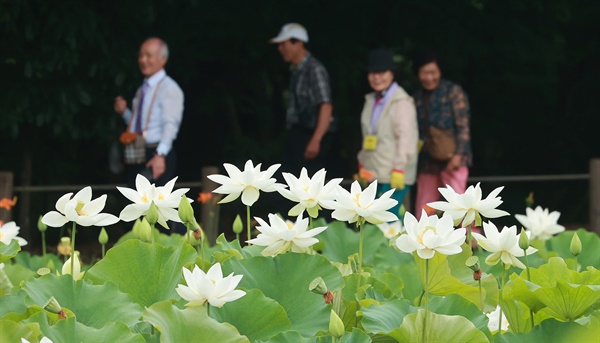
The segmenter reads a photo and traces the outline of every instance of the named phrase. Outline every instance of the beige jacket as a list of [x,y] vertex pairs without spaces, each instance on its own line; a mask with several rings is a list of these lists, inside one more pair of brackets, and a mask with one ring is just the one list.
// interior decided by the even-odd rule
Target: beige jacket
[[375,93],[370,93],[365,96],[365,103],[361,116],[361,129],[363,138],[368,135],[377,135],[377,142],[375,150],[361,150],[358,154],[358,161],[366,169],[375,173],[376,180],[381,183],[389,183],[391,174],[393,169],[403,170],[405,174],[405,184],[412,185],[416,181],[418,132],[416,111],[413,98],[406,93],[402,87],[399,87],[387,102],[373,132],[371,132],[371,120],[375,97]]

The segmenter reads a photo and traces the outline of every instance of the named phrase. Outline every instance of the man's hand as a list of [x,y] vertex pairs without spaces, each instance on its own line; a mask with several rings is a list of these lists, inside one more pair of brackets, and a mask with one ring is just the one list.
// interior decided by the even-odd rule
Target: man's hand
[[166,167],[165,156],[155,155],[146,165],[146,167],[148,167],[152,168],[153,178],[155,181],[159,178],[164,174]]
[[123,97],[119,96],[118,96],[115,98],[114,107],[115,112],[121,115],[123,115],[125,112],[127,108],[127,102]]
[[449,161],[446,167],[446,170],[451,171],[453,171],[459,169],[462,165],[462,156],[460,155],[454,155]]
[[320,152],[320,142],[313,139],[311,139],[306,147],[304,155],[304,158],[307,160],[315,159],[319,154]]
[[390,179],[390,185],[392,188],[399,189],[401,190],[405,188],[405,176],[403,171],[397,169],[393,169]]

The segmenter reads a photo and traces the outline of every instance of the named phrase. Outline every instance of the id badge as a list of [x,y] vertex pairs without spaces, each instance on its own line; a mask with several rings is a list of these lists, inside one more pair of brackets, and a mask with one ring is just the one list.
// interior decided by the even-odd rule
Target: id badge
[[366,150],[375,150],[377,142],[377,136],[371,135],[366,135],[363,144],[363,149]]

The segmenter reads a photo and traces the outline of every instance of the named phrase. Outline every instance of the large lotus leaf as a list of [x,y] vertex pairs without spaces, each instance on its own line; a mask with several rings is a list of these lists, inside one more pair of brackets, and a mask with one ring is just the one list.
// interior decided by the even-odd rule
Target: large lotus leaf
[[388,272],[398,276],[402,280],[403,284],[402,294],[404,298],[409,300],[413,304],[415,305],[423,291],[421,283],[415,280],[419,280],[420,276],[419,271],[416,264],[413,256],[409,254],[401,254],[410,257],[410,263],[400,264],[396,266],[385,269]]
[[24,312],[27,308],[24,303],[26,293],[18,288],[13,288],[10,293],[2,296],[0,296],[0,318],[11,312],[20,313]]
[[30,342],[33,343],[38,341],[37,337],[40,335],[40,326],[34,323],[18,323],[12,320],[0,319],[0,342],[5,343],[22,343],[21,338],[24,338]]
[[454,294],[443,297],[432,297],[432,298],[429,304],[429,310],[437,314],[450,315],[459,315],[467,319],[473,323],[475,327],[486,335],[491,342],[492,338],[492,335],[488,328],[488,318],[477,305],[458,295]]
[[364,269],[370,274],[371,278],[376,280],[381,283],[385,284],[391,293],[391,297],[396,298],[401,298],[403,295],[402,291],[404,287],[404,283],[401,278],[394,274],[380,271],[380,270],[369,268]]
[[[161,342],[249,342],[248,338],[241,335],[233,325],[226,323],[220,323],[216,320],[209,317],[205,306],[197,306],[180,309],[175,306],[169,301],[161,301],[151,306],[145,310],[143,316],[144,320],[149,322],[157,328],[161,334]],[[254,318],[248,318],[251,322]]]
[[[299,343],[329,343],[333,341],[332,336],[328,334],[320,335],[316,337],[305,337],[295,331],[288,331],[280,333],[267,341],[256,341],[259,343],[286,343],[290,342]],[[365,333],[359,329],[353,328],[351,332],[345,332],[343,336],[340,339],[336,339],[335,342],[348,343],[368,343],[372,342],[371,338]]]
[[547,244],[549,250],[557,252],[561,258],[573,258],[573,256],[570,252],[570,244],[573,236],[576,232],[582,243],[582,253],[577,257],[577,261],[581,266],[581,268],[585,268],[588,266],[592,266],[600,270],[600,238],[596,233],[588,231],[584,229],[579,229],[575,231],[569,230],[570,231],[565,231],[550,239]]
[[257,288],[262,291],[264,295],[277,301],[285,310],[292,324],[292,329],[304,335],[314,335],[317,331],[328,329],[330,311],[322,296],[309,291],[308,287],[311,281],[317,277],[322,277],[330,290],[334,291],[342,286],[343,280],[339,271],[324,257],[320,255],[314,255],[291,253],[286,253],[273,258],[258,256],[243,260],[229,259],[223,263],[224,274],[234,273],[244,275],[239,286],[248,289]]
[[534,329],[527,333],[507,333],[495,336],[495,342],[504,343],[519,343],[542,342],[559,342],[598,343],[600,335],[600,326],[596,326],[586,327],[573,322],[563,322],[553,319],[543,320],[540,325],[536,325]]
[[90,327],[101,328],[109,322],[118,320],[129,326],[133,325],[139,320],[142,310],[140,306],[132,301],[130,296],[119,291],[116,285],[110,282],[100,285],[94,285],[87,281],[80,280],[74,281],[70,275],[56,276],[51,274],[27,281],[22,288],[27,292],[28,297],[33,303],[43,307],[53,295],[61,306],[70,310],[76,315],[78,322]]
[[298,343],[316,343],[316,337],[310,337],[310,338],[302,336],[301,334],[296,331],[292,331],[288,331],[282,332],[276,335],[268,340],[264,341],[259,341],[256,343],[287,343],[291,342]]
[[258,289],[246,290],[246,295],[235,301],[226,303],[222,308],[211,308],[210,313],[211,317],[221,322],[226,322],[235,326],[241,334],[247,336],[251,341],[262,340],[266,340],[280,332],[286,331],[291,328],[291,323],[283,307],[272,299],[265,297],[263,293]]
[[382,235],[382,239],[385,244],[381,244],[376,251],[373,258],[371,265],[378,269],[387,269],[398,265],[407,264],[414,264],[414,260],[411,254],[404,253],[399,251],[389,240]]
[[22,282],[27,281],[33,278],[38,275],[36,271],[32,270],[25,266],[17,263],[9,264],[11,263],[6,263],[4,267],[4,271],[13,285],[14,286],[19,286]]
[[[523,303],[519,301],[511,299],[502,299],[498,302],[502,309],[504,315],[509,323],[510,331],[514,333],[521,333],[528,332],[532,329],[531,325],[531,321],[530,310],[528,306]],[[534,319],[536,323],[541,322],[542,312],[537,312],[539,313],[534,314]]]
[[345,300],[352,301],[367,299],[372,299],[381,302],[389,301],[398,298],[388,286],[388,285],[372,277],[365,273],[362,278],[361,281],[360,289],[357,290],[358,284],[358,274],[354,274],[348,275],[345,279],[345,286],[342,291]]
[[[324,243],[323,255],[329,258],[331,261],[344,263],[348,261],[348,257],[353,254],[358,253],[359,249],[359,241],[360,233],[348,228],[344,222],[332,221],[326,230],[315,237]],[[382,245],[387,245],[388,241],[379,229],[373,225],[366,225],[362,228],[363,232],[363,263],[366,265],[372,263],[376,252]]]
[[[174,233],[169,235],[162,233],[157,229],[153,229],[154,243],[158,244],[162,246],[179,246],[183,243],[185,239],[182,235]],[[119,239],[115,244],[115,246],[119,245],[127,241],[132,240],[139,240],[133,232],[134,231],[129,231],[122,235]]]
[[[442,254],[436,253],[431,259],[427,260],[419,258],[415,252],[415,260],[420,273],[421,284],[425,285],[426,269],[426,264],[428,260],[429,279],[428,281],[429,287],[429,293],[433,295],[443,296],[451,294],[457,294],[474,303],[480,305],[481,303],[481,297],[479,291],[479,287],[474,283],[471,285],[465,284],[455,277],[453,275],[448,262],[447,256]],[[484,299],[488,298],[489,303],[487,307],[492,307],[492,302],[494,309],[498,299],[494,299],[493,296],[487,297],[486,286],[492,290],[491,294],[493,295],[494,284],[493,277],[488,276],[482,280],[482,288]]]
[[21,249],[17,241],[13,239],[9,244],[4,244],[4,243],[0,241],[0,263],[6,262],[7,261],[16,256]]
[[123,322],[110,322],[98,329],[87,326],[79,322],[73,317],[60,320],[54,325],[49,325],[47,317],[45,312],[41,312],[29,318],[27,322],[34,323],[38,323],[44,336],[48,337],[51,341],[56,342],[121,342],[144,343],[145,341],[142,335],[132,332]]
[[587,271],[578,273],[569,269],[562,258],[550,258],[548,264],[536,269],[531,267],[531,282],[524,279],[525,271],[519,277],[515,274],[511,275],[510,280],[503,289],[503,297],[508,300],[513,299],[521,301],[535,312],[545,308],[545,312],[561,320],[572,320],[580,316],[600,299],[600,272],[590,266]]
[[49,253],[43,256],[35,255],[31,255],[28,251],[24,251],[15,256],[15,262],[22,265],[35,272],[40,268],[44,267],[48,268],[53,272],[62,266],[63,262],[57,255]]
[[406,315],[417,312],[417,308],[411,306],[407,300],[403,299],[398,299],[378,306],[374,305],[361,309],[359,315],[362,315],[361,323],[366,332],[373,334],[387,334],[395,329],[400,327]]
[[146,307],[163,300],[179,298],[175,290],[182,279],[182,269],[184,265],[195,262],[197,254],[193,247],[187,244],[165,247],[158,244],[145,243],[138,240],[129,240],[110,249],[104,258],[89,269],[85,276],[86,279],[90,280],[95,284],[102,284],[108,281],[115,283],[122,292],[129,294],[136,303]]
[[214,250],[215,262],[223,263],[227,259],[233,257],[240,259],[245,259],[250,258],[256,256],[261,256],[261,251],[264,250],[264,247],[258,246],[247,246],[242,248],[238,240],[236,239],[230,242],[226,240],[225,235],[221,234],[216,240],[216,244],[213,248]]
[[[399,328],[392,331],[389,335],[395,338],[400,342],[475,342],[480,343],[489,341],[485,334],[476,328],[472,322],[461,316],[454,316],[442,315],[430,312],[421,309],[415,314],[410,314],[405,316],[403,322]],[[422,329],[425,323],[425,330]],[[425,315],[427,317],[425,322]]]

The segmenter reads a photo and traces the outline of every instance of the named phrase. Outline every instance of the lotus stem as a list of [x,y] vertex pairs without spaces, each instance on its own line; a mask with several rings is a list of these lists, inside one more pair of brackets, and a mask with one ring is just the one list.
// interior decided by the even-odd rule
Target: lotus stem
[[[250,212],[250,206],[247,205],[247,236],[248,240],[251,240],[251,232],[250,217],[251,219]],[[248,243],[246,244],[250,245],[252,244]]]
[[74,273],[75,253],[75,246],[76,226],[76,222],[73,222],[72,230],[71,235],[71,251],[70,255],[71,261],[71,266],[70,268],[71,274],[73,277],[74,278],[75,277]]
[[428,296],[429,268],[429,259],[426,259],[425,278],[425,283],[424,288],[425,286],[425,316],[423,320],[423,327],[422,332],[423,342],[426,342],[426,336],[425,338],[426,332],[426,328],[428,312],[428,306],[429,300],[428,301]]
[[42,238],[42,251],[44,257],[46,254],[46,246],[45,231],[43,231],[41,232]]
[[474,227],[475,222],[473,222],[468,226],[467,235],[467,239],[469,248],[472,252],[474,250],[472,244],[472,231]]
[[479,289],[480,301],[481,308],[482,312],[485,312],[485,305],[483,293],[482,288],[481,279],[479,279],[478,282]]
[[13,287],[13,285],[8,277],[5,272],[3,268],[0,268],[0,289],[4,294],[8,294]]
[[[530,281],[531,281],[530,269],[529,266],[528,257],[526,249],[523,249],[525,258],[526,269],[527,273],[527,280]],[[531,309],[529,310],[530,314],[531,323],[532,331],[534,327],[534,317],[533,312]]]
[[359,230],[359,237],[360,235],[359,242],[359,259],[358,264],[359,262],[358,271],[358,275],[357,292],[360,287],[361,280],[362,274],[363,248],[363,242],[364,236],[362,227],[364,226],[359,223],[361,222],[357,222],[357,226]]
[[207,310],[207,314],[209,318],[210,316],[210,303],[207,302],[206,304]]
[[102,244],[102,258],[106,257],[105,256],[106,249],[106,245],[104,244]]
[[[504,262],[501,262],[502,268],[501,283],[501,287],[499,295],[501,300],[502,295],[502,291],[505,284],[506,265],[505,264]],[[501,327],[502,321],[502,317],[503,313],[501,305],[500,307],[499,316],[498,329],[498,333],[501,334],[502,334],[502,325]]]

